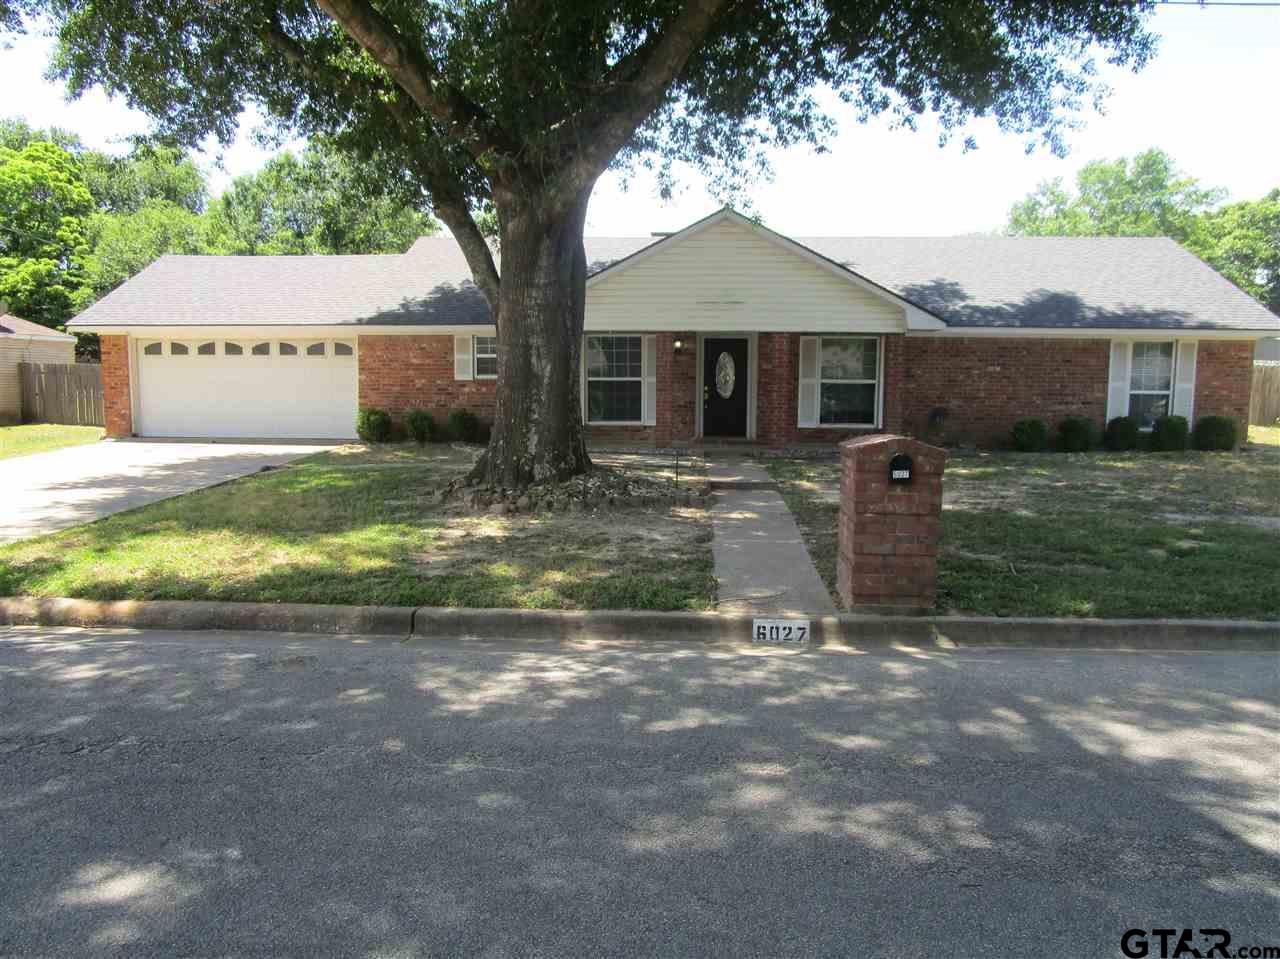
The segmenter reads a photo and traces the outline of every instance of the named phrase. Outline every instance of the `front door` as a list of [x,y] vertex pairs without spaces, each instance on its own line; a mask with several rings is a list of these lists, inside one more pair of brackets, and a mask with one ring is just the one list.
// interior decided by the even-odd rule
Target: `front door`
[[708,437],[726,437],[745,438],[747,434],[748,388],[748,341],[744,338],[706,338],[704,343],[703,398],[703,436]]

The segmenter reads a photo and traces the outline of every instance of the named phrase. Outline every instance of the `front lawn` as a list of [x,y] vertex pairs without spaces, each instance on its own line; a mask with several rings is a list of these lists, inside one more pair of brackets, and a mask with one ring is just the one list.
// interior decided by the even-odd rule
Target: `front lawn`
[[429,490],[470,466],[470,454],[447,447],[403,445],[377,448],[347,447],[219,487],[192,493],[39,539],[0,548],[0,595],[67,596],[100,599],[188,599],[477,607],[564,608],[708,609],[714,602],[709,520],[704,509],[671,507],[504,515],[463,513],[430,501]]
[[[1280,618],[1280,449],[1237,454],[1037,454],[991,453],[952,457],[944,478],[943,532],[939,562],[939,604],[941,611],[990,615]],[[777,458],[765,462],[798,520],[820,573],[834,592],[837,554],[838,464],[834,459],[819,461]]]
[[104,430],[98,427],[58,425],[54,424],[28,424],[0,428],[0,460],[72,446],[95,442],[102,438]]

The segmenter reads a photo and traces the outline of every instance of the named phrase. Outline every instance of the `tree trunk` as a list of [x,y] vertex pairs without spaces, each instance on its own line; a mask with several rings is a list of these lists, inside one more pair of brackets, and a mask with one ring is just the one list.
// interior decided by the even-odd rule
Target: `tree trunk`
[[497,313],[498,363],[495,415],[489,447],[472,472],[472,480],[509,489],[564,479],[591,469],[585,446],[581,414],[579,365],[584,318],[586,263],[583,235],[589,188],[563,214],[547,215],[547,205],[520,197],[495,197],[501,222],[501,275]]

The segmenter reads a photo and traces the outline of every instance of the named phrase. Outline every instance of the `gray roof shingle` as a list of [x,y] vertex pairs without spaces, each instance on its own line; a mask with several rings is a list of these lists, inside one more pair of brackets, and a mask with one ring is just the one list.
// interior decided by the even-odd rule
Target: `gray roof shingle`
[[[880,285],[956,327],[1004,327],[1034,329],[1198,329],[1280,331],[1280,320],[1175,242],[1162,238],[1021,238],[984,236],[943,238],[808,238],[795,241]],[[449,236],[421,237],[405,255],[220,257],[214,256],[165,256],[73,319],[72,327],[142,326],[479,325],[491,323],[488,307],[472,280],[460,248]],[[661,239],[641,238],[586,238],[589,270],[594,274]]]

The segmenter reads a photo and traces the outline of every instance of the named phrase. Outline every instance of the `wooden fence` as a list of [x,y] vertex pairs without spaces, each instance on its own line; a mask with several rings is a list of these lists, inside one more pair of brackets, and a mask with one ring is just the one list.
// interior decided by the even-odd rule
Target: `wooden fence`
[[18,363],[21,384],[23,421],[105,427],[104,402],[101,366],[97,364],[44,364]]
[[1249,420],[1250,424],[1271,426],[1280,420],[1280,363],[1255,363],[1253,372]]

